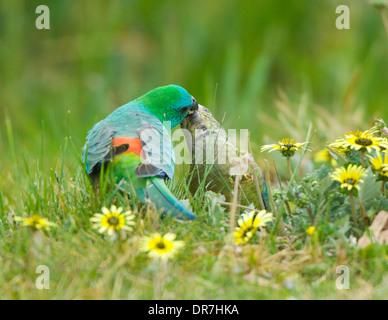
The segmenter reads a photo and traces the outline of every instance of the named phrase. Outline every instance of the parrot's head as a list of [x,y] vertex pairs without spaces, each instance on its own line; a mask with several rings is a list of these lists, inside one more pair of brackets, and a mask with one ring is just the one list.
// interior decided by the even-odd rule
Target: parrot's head
[[171,129],[180,123],[181,123],[188,114],[198,109],[198,104],[194,97],[193,97],[182,87],[175,85],[169,85],[167,86],[159,87],[149,92],[143,96],[137,99],[149,108],[150,111],[162,121],[171,121]]
[[181,123],[181,128],[189,130],[194,139],[196,132],[203,132],[211,130],[215,132],[220,132],[220,130],[223,130],[221,125],[217,121],[212,114],[205,106],[199,105],[198,109],[187,116]]

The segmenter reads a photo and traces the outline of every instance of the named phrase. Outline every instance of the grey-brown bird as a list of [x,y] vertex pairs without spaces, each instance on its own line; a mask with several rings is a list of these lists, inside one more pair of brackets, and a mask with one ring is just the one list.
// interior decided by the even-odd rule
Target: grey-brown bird
[[[192,152],[191,179],[189,187],[190,191],[194,194],[199,187],[203,186],[206,190],[210,190],[217,193],[222,193],[227,199],[232,200],[236,175],[240,176],[240,184],[241,204],[247,205],[254,204],[256,208],[269,209],[267,187],[262,172],[251,154],[247,152],[241,154],[237,147],[229,140],[225,130],[208,109],[203,106],[199,105],[199,108],[184,119],[181,124],[181,128],[186,129],[185,135],[188,146]],[[258,187],[261,193],[261,199],[258,199]]]

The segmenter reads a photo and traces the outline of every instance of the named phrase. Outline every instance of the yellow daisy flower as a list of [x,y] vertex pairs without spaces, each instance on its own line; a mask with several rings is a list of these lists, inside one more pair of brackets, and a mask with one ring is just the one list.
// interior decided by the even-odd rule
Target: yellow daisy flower
[[314,233],[316,229],[314,226],[310,226],[306,231],[306,233],[310,236],[312,236]]
[[277,144],[264,145],[261,149],[261,152],[267,151],[271,152],[276,150],[281,152],[283,156],[288,158],[294,156],[295,152],[301,149],[305,143],[306,142],[300,143],[295,140],[291,138],[283,138],[282,140],[277,142]]
[[388,180],[388,152],[384,152],[384,157],[382,157],[379,153],[376,157],[368,156],[371,165],[372,166],[372,170],[378,174],[380,179],[384,180]]
[[258,213],[252,211],[248,214],[243,214],[241,218],[237,221],[238,225],[234,234],[235,242],[238,244],[243,243],[247,243],[253,236],[259,227],[265,226],[268,222],[272,221],[272,213],[267,213],[264,209]]
[[110,209],[103,207],[102,210],[103,213],[96,213],[90,220],[92,224],[93,229],[98,229],[98,233],[103,233],[107,232],[110,237],[115,232],[121,230],[132,231],[132,226],[136,223],[133,221],[135,217],[132,211],[127,211],[122,214],[123,208],[121,207],[117,208],[116,206],[112,205]]
[[42,216],[37,215],[33,215],[30,217],[26,217],[28,218],[16,216],[14,218],[15,221],[23,223],[22,224],[22,226],[26,226],[31,228],[35,230],[38,230],[43,229],[49,231],[51,226],[52,227],[57,227],[57,224],[54,223],[49,221],[45,218],[40,217]]
[[337,162],[332,156],[328,149],[327,150],[326,148],[319,151],[317,151],[314,155],[314,162],[319,163],[326,162],[330,162],[332,166],[337,166],[338,164]]
[[341,184],[341,188],[348,189],[346,190],[351,191],[355,188],[359,190],[360,190],[360,188],[359,183],[363,183],[362,177],[366,176],[364,167],[355,165],[350,165],[346,168],[342,167],[343,168],[337,168],[334,172],[331,177],[333,181],[339,181]]
[[172,233],[168,233],[163,236],[158,233],[154,233],[149,237],[147,236],[143,237],[139,250],[145,252],[147,252],[150,257],[163,260],[165,261],[174,257],[179,250],[184,246],[184,241],[176,240],[175,241],[176,235]]
[[363,132],[358,130],[359,131],[346,133],[345,137],[337,140],[329,145],[334,148],[342,148],[350,150],[351,149],[358,151],[366,152],[370,153],[373,150],[379,151],[382,149],[388,148],[387,140],[383,138],[374,136],[373,134],[367,131]]

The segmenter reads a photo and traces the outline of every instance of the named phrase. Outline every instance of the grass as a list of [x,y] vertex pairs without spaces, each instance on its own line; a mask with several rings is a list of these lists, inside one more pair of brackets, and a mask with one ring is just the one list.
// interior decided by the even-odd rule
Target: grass
[[[80,165],[74,175],[67,173],[62,165],[49,176],[42,174],[37,161],[30,166],[26,160],[15,158],[14,169],[8,180],[19,187],[13,190],[2,189],[0,195],[1,231],[1,264],[0,277],[1,295],[3,299],[208,299],[285,299],[289,298],[306,299],[350,299],[383,298],[387,293],[387,248],[379,245],[363,250],[356,248],[344,237],[331,236],[323,241],[308,237],[303,231],[296,228],[283,237],[276,233],[260,237],[249,245],[235,247],[229,236],[229,213],[209,204],[204,206],[201,200],[205,197],[203,186],[197,193],[196,198],[192,198],[191,205],[199,218],[192,223],[182,223],[167,219],[160,220],[157,212],[142,208],[114,190],[107,190],[103,197],[96,197]],[[138,216],[134,232],[120,241],[111,242],[90,228],[89,218],[103,206],[109,206],[113,203],[126,208],[134,208]],[[185,250],[168,264],[167,271],[162,272],[161,267],[138,250],[141,237],[154,231],[175,233],[186,242]],[[52,228],[51,232],[34,231],[18,226],[13,220],[12,215],[39,214],[58,224],[58,228]],[[35,288],[36,275],[35,268],[40,265],[47,265],[50,269],[50,290],[39,290]],[[351,271],[351,290],[336,290],[337,266],[347,265]],[[179,198],[190,197],[180,181],[174,189]],[[13,144],[12,134],[9,128],[9,145]],[[69,144],[63,146],[64,154]],[[60,162],[65,160],[62,155]]]
[[[284,237],[271,232],[248,245],[239,247],[232,245],[229,235],[229,212],[202,201],[206,196],[202,187],[193,198],[182,178],[187,169],[179,166],[172,188],[178,198],[189,198],[198,219],[191,223],[181,223],[168,219],[160,220],[155,212],[137,207],[139,216],[135,230],[123,241],[110,242],[90,228],[89,218],[103,206],[114,203],[127,208],[135,204],[111,189],[104,198],[95,196],[80,163],[80,153],[87,130],[115,108],[159,85],[178,83],[186,88],[219,119],[224,119],[225,128],[249,128],[254,156],[260,160],[259,146],[287,135],[304,142],[311,121],[313,136],[310,149],[318,150],[328,141],[350,130],[368,128],[375,116],[387,119],[386,92],[388,56],[383,25],[379,12],[365,2],[356,4],[349,0],[312,2],[298,0],[249,2],[225,1],[143,1],[117,1],[107,6],[106,2],[46,1],[51,11],[51,31],[39,31],[34,28],[36,1],[2,1],[0,5],[0,135],[0,174],[0,299],[229,299],[379,299],[388,297],[387,246],[377,245],[361,250],[351,244],[348,237],[354,230],[347,229],[350,204],[345,200],[343,206],[335,207],[337,199],[331,200],[332,209],[342,208],[337,221],[328,222],[328,215],[319,202],[327,191],[309,195],[314,203],[313,215],[324,239],[309,238],[305,233],[308,218],[293,197],[298,190],[280,191],[274,163],[281,180],[286,184],[289,174],[285,161],[276,155],[269,161],[276,203],[281,210],[281,196],[289,198],[298,213],[292,217],[284,210],[285,223],[293,229]],[[169,263],[167,276],[158,279],[161,267],[138,251],[140,237],[154,231],[173,232],[186,242],[186,249]],[[59,225],[48,232],[33,232],[14,223],[12,216],[39,214]],[[305,158],[295,157],[292,164],[298,187],[303,186],[303,179],[313,172],[314,165],[308,152]],[[347,4],[351,11],[351,29],[345,32],[335,29],[335,6]],[[50,267],[50,290],[39,290],[35,288],[36,268],[39,264]],[[346,265],[350,270],[350,290],[336,289],[336,267]],[[362,190],[360,197],[364,200],[371,196]],[[374,216],[372,204],[367,215]]]

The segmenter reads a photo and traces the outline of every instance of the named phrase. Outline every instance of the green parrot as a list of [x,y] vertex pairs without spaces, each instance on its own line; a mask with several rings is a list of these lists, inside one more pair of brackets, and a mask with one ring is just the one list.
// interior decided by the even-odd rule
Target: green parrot
[[94,183],[98,183],[102,166],[111,166],[116,185],[123,191],[127,192],[136,197],[144,204],[150,201],[155,205],[156,209],[164,215],[169,215],[175,218],[191,220],[197,218],[194,214],[183,207],[165,185],[164,180],[173,178],[175,161],[172,143],[168,131],[177,125],[191,112],[198,109],[198,102],[183,88],[176,85],[169,85],[157,88],[134,100],[118,108],[105,118],[93,126],[87,135],[83,153],[83,161],[87,173]]
[[[222,193],[227,199],[232,200],[236,173],[241,176],[240,185],[241,203],[247,205],[254,204],[256,208],[269,209],[269,204],[267,187],[261,170],[254,160],[252,155],[248,153],[241,155],[236,146],[228,140],[227,134],[224,128],[220,125],[207,108],[199,105],[199,108],[184,119],[181,124],[181,128],[185,130],[186,140],[189,150],[192,150],[193,156],[193,160],[191,166],[192,177],[189,188],[194,194],[202,182],[206,189],[218,193]],[[211,164],[205,162],[210,148],[213,153]],[[261,202],[258,198],[257,183],[261,192]],[[220,153],[224,153],[222,158]],[[221,162],[221,158],[226,160]]]

